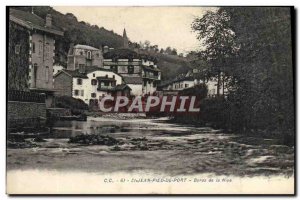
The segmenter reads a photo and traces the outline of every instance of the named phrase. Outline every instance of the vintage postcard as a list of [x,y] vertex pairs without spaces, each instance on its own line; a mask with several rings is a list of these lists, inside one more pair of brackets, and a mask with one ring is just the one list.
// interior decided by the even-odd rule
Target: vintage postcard
[[7,6],[6,10],[7,22],[7,100],[6,191],[8,195],[41,194],[77,194],[118,195],[122,194],[165,195],[191,194],[196,195],[295,195],[295,143],[294,46],[294,7],[203,7],[198,6],[132,7],[66,6]]

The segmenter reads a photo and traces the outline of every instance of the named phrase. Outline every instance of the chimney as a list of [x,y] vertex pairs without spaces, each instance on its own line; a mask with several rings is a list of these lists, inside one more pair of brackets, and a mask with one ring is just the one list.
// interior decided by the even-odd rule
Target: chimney
[[107,53],[109,51],[109,47],[108,46],[104,46],[103,51],[103,53]]
[[68,50],[68,55],[73,55],[74,53],[74,43],[70,43],[69,52]]
[[47,14],[46,17],[46,27],[51,27],[52,25],[52,15],[51,14]]

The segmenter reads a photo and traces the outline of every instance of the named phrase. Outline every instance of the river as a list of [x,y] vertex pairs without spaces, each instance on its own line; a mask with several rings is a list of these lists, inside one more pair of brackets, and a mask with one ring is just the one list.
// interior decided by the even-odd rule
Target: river
[[[282,145],[275,139],[248,137],[241,135],[224,133],[220,130],[216,130],[209,127],[200,127],[170,123],[169,118],[147,119],[124,119],[101,117],[88,117],[87,122],[71,121],[57,122],[54,127],[52,135],[43,142],[39,143],[37,147],[18,149],[7,148],[7,169],[16,176],[20,177],[20,171],[51,171],[66,172],[114,174],[118,173],[133,174],[161,174],[169,176],[192,176],[202,174],[209,174],[214,176],[249,177],[284,177],[289,180],[294,177],[294,148]],[[84,145],[68,143],[68,137],[83,134],[99,134],[108,135],[124,142],[122,145],[113,146],[99,145]]]

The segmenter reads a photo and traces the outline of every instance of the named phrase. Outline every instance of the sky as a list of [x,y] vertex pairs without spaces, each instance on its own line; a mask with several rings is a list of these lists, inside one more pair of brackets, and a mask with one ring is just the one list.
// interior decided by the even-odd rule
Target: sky
[[186,54],[187,52],[199,49],[201,44],[196,38],[196,33],[192,32],[191,27],[191,23],[196,16],[201,16],[208,10],[212,10],[215,8],[205,7],[96,7],[92,6],[88,7],[80,6],[73,7],[65,6],[53,7],[54,9],[64,14],[68,13],[72,13],[77,17],[78,21],[84,21],[89,23],[92,25],[98,25],[99,27],[103,27],[108,30],[112,30],[116,33],[122,35],[123,33],[123,29],[126,28],[127,35],[130,41],[134,42],[138,42],[147,40],[150,41],[151,45],[157,45],[161,48],[165,48],[169,46],[177,49],[178,53],[182,53]]

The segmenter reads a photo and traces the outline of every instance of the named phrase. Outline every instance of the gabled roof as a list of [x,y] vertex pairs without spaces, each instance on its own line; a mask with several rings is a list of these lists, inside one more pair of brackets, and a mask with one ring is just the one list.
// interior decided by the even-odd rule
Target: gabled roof
[[123,90],[127,88],[130,90],[133,90],[126,84],[118,84],[120,85],[115,85],[117,86],[113,89],[116,91],[120,91]]
[[159,71],[157,72],[161,71],[161,70],[152,66],[149,66],[143,65],[143,68],[146,70],[155,71]]
[[62,73],[68,74],[67,75],[72,77],[75,78],[88,78],[85,73],[81,73],[77,70],[68,70],[64,69],[62,70],[56,74],[55,73],[54,78],[61,74]]
[[99,66],[87,66],[86,68],[86,72],[87,74],[91,73],[95,71],[105,71],[114,72],[112,70],[98,67]]
[[73,47],[79,49],[93,50],[100,50],[96,48],[91,46],[78,44]]
[[63,36],[63,31],[57,27],[56,28],[53,24],[51,27],[47,27],[45,24],[45,20],[38,16],[29,12],[27,12],[11,8],[9,10],[9,20],[14,22],[21,26],[22,26],[28,29],[36,29],[45,32],[61,36]]
[[131,59],[139,58],[138,52],[137,54],[135,51],[125,48],[121,48],[119,49],[115,49],[108,52],[103,55],[104,58],[107,59],[117,58],[120,59],[124,59],[133,58]]
[[141,77],[129,77],[123,76],[123,79],[126,84],[143,84],[143,81]]

